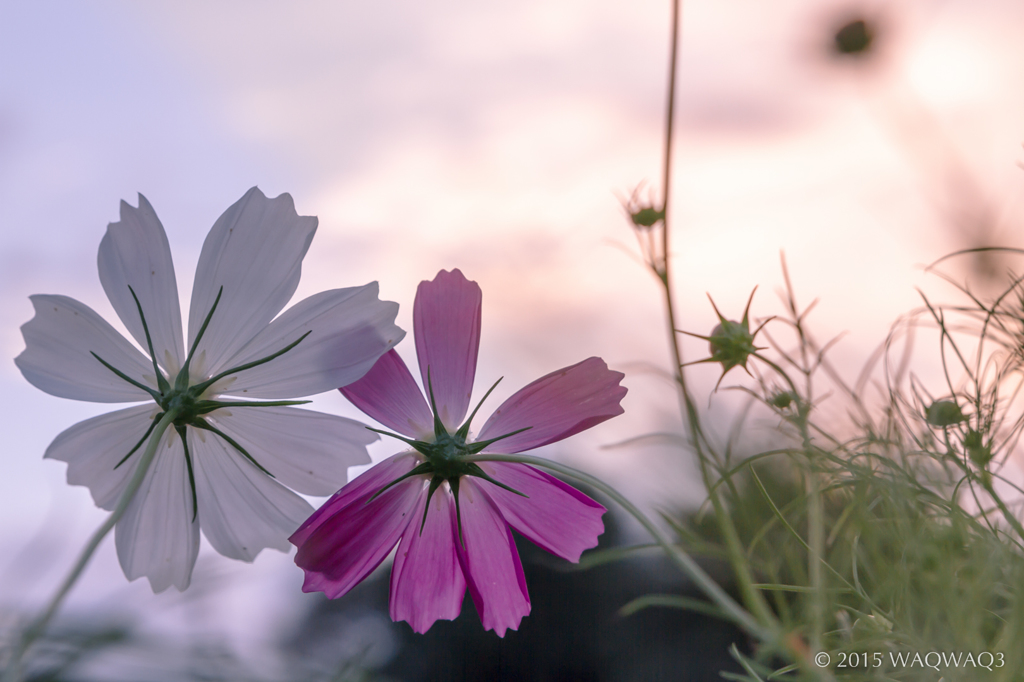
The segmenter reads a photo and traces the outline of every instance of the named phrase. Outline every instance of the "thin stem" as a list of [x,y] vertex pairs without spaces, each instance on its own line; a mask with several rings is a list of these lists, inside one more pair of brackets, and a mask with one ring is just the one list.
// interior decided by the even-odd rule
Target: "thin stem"
[[2,682],[20,682],[22,658],[33,642],[40,637],[83,571],[101,542],[124,514],[140,486],[157,451],[164,432],[173,422],[178,415],[174,409],[164,414],[154,429],[146,448],[133,474],[113,511],[108,518],[94,533],[82,551],[77,561],[44,610],[24,631],[8,663]]
[[808,467],[806,484],[808,495],[808,541],[810,550],[808,558],[808,568],[811,591],[811,629],[808,635],[811,651],[821,650],[821,638],[825,628],[825,591],[823,570],[825,537],[824,512],[820,478],[811,460],[811,451],[807,449]]
[[[806,490],[808,497],[808,575],[811,588],[811,630],[808,637],[811,651],[821,650],[821,638],[825,628],[825,592],[823,564],[827,564],[824,554],[825,544],[825,516],[823,498],[821,492],[821,476],[814,466],[815,452],[811,439],[808,422],[811,394],[809,380],[806,402],[800,395],[793,380],[779,365],[758,353],[752,355],[767,365],[786,381],[797,399],[796,409],[798,415],[794,421],[800,432],[804,456],[807,460]],[[797,326],[802,340],[803,329]],[[805,358],[804,367],[808,366]]]
[[691,441],[696,452],[702,478],[715,514],[744,602],[764,626],[775,621],[774,617],[762,594],[756,589],[739,535],[715,488],[710,469],[708,455],[704,449],[705,438],[694,401],[688,390],[683,369],[683,359],[678,338],[670,274],[669,235],[669,200],[671,184],[671,169],[676,72],[677,68],[680,14],[679,0],[673,0],[669,75],[663,163],[661,259],[651,258],[651,264],[662,285],[664,296],[670,344],[674,365],[674,374],[678,387],[681,412],[691,435]]
[[668,248],[669,231],[667,227],[667,220],[671,181],[671,168],[673,133],[674,108],[677,64],[680,6],[680,0],[672,0],[670,63],[666,118],[666,127],[663,166],[662,189],[662,212],[663,216],[662,245],[665,271],[667,275]]
[[993,485],[990,483],[987,484],[983,482],[983,486],[1001,511],[1007,521],[1021,539],[1024,540],[1024,527],[1013,512],[1008,507],[995,490]]
[[724,616],[768,648],[783,652],[799,665],[801,669],[812,677],[829,682],[834,682],[834,678],[827,669],[822,669],[809,658],[815,652],[808,649],[795,638],[782,632],[780,623],[773,616],[766,627],[726,593],[694,560],[686,551],[672,542],[665,533],[631,502],[612,487],[597,478],[578,470],[543,458],[520,454],[507,455],[497,454],[483,454],[461,458],[466,462],[500,461],[526,464],[542,468],[575,479],[600,491],[616,502],[645,528],[667,554],[671,561],[687,575],[722,612]]
[[663,163],[662,198],[661,262],[652,257],[651,263],[662,284],[664,291],[669,335],[676,377],[680,392],[681,407],[687,418],[695,443],[699,439],[693,429],[696,423],[696,414],[686,386],[682,370],[683,361],[676,331],[674,308],[671,291],[669,259],[669,200],[671,184],[671,167],[676,71],[678,47],[679,0],[673,0],[672,6],[670,60]]
[[670,540],[665,533],[631,502],[603,481],[578,470],[542,458],[526,455],[481,454],[462,458],[466,462],[496,461],[522,463],[544,468],[575,479],[600,491],[613,500],[640,523],[666,552],[671,560],[716,604],[729,619],[749,634],[762,642],[774,642],[778,639],[774,633],[764,627],[722,589],[693,559],[690,555]]

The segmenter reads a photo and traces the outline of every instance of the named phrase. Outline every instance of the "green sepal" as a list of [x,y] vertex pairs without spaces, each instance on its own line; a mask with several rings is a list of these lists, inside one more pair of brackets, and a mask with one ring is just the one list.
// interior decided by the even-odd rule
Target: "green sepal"
[[186,462],[190,488],[192,497],[193,516],[192,523],[196,520],[198,511],[197,496],[193,466],[191,457],[187,442],[187,426],[175,424],[175,428],[182,442]]
[[148,438],[161,418],[163,417],[164,413],[162,412],[153,418],[149,427],[143,436],[127,454],[115,465],[114,470],[118,468],[133,454],[137,451]]
[[223,286],[221,286],[215,299],[196,336],[190,349],[187,357],[175,380],[175,389],[180,391],[188,388],[189,370],[191,360],[204,334],[223,293]]
[[159,404],[162,397],[160,393],[129,377],[125,374],[111,365],[94,352],[90,350],[90,354],[119,377],[134,386],[146,392]]
[[459,488],[460,484],[458,478],[454,478],[449,481],[449,484],[452,491],[456,506],[457,524],[460,544],[465,548],[465,545],[461,521],[461,512],[459,496]]
[[140,303],[137,296],[132,287],[128,285],[130,291],[136,304],[141,320],[145,334],[148,348],[153,364],[154,370],[160,393],[165,394],[169,390],[170,386],[167,380],[159,368],[155,352],[146,320]]
[[256,461],[244,448],[228,435],[223,432],[202,419],[196,418],[189,425],[213,432],[227,442],[261,471],[272,478],[276,478],[275,476]]
[[392,487],[402,481],[416,475],[429,473],[433,473],[433,465],[429,462],[423,462],[410,471],[387,484],[370,497],[365,504],[368,504]]
[[225,377],[266,363],[276,358],[290,350],[296,346],[310,334],[312,330],[305,333],[295,341],[283,348],[283,349],[261,359],[232,368],[221,373],[207,380],[192,387],[196,395],[200,395],[217,381]]
[[483,403],[504,377],[500,377],[487,391],[464,423],[458,430],[455,435],[465,440],[468,436],[470,425]]
[[427,454],[422,448],[429,448],[432,444],[417,440],[412,440],[400,435],[387,431],[382,430],[367,426],[366,429],[376,433],[388,436],[400,440],[423,454]]
[[435,475],[431,480],[425,505],[421,526],[419,533],[421,536],[424,528],[430,502],[434,493],[445,480],[441,477]]
[[483,449],[496,442],[533,428],[531,425],[488,440],[475,442],[466,445],[468,454],[473,455],[480,453]]
[[465,474],[481,478],[503,489],[528,499],[529,496],[513,488],[494,479],[485,472],[483,470],[480,466],[475,463],[469,463],[468,467],[469,471]]
[[289,406],[307,404],[313,401],[307,400],[264,401],[230,401],[208,400],[202,400],[195,403],[196,415],[202,415],[221,408],[246,407],[266,407]]
[[427,383],[428,393],[430,401],[430,405],[433,416],[433,424],[435,435],[435,439],[439,439],[443,436],[448,436],[447,430],[440,419],[436,405],[430,374],[430,368],[428,365],[427,370]]

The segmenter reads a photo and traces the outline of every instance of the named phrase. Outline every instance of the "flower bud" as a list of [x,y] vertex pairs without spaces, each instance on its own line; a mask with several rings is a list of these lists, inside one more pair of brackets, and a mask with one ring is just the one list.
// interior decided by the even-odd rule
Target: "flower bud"
[[646,229],[653,227],[654,225],[663,220],[665,216],[665,211],[656,209],[652,206],[644,206],[629,212],[631,221],[635,227]]
[[721,363],[723,367],[723,373],[736,366],[742,366],[745,370],[747,358],[757,350],[754,344],[754,336],[750,333],[749,326],[745,319],[743,323],[723,319],[719,324],[715,326],[708,338],[711,357],[711,361]]
[[746,367],[747,359],[758,351],[764,349],[754,345],[755,336],[771,318],[762,322],[758,328],[751,333],[749,326],[749,310],[756,287],[747,302],[741,323],[727,319],[720,313],[712,298],[711,303],[719,320],[718,324],[713,328],[710,337],[682,331],[682,333],[709,341],[710,357],[687,364],[717,362],[722,364],[723,372],[718,384],[729,370],[738,365],[749,372]]
[[947,427],[962,422],[965,418],[960,408],[954,401],[948,400],[939,400],[932,403],[926,412],[926,420],[929,425],[936,427]]
[[769,397],[768,403],[774,407],[781,409],[786,409],[797,399],[797,395],[792,391],[778,391]]
[[847,22],[836,31],[833,38],[833,50],[835,55],[843,57],[863,57],[868,55],[871,51],[875,37],[873,28],[868,22],[861,18],[856,18]]
[[988,445],[984,444],[983,434],[978,431],[972,429],[965,435],[963,443],[966,450],[971,460],[980,468],[984,469],[991,460],[993,455],[990,442]]
[[623,207],[634,227],[641,231],[648,230],[665,219],[665,208],[657,208],[653,198],[649,198],[647,202],[642,202],[638,197],[644,183],[640,183],[633,191],[628,200],[622,199]]

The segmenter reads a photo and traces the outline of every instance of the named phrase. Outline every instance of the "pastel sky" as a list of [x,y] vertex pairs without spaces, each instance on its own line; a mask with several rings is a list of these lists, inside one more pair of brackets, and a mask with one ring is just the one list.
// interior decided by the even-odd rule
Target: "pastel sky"
[[[443,268],[459,267],[485,291],[479,386],[504,376],[492,406],[536,376],[596,354],[627,373],[626,415],[548,452],[608,478],[647,503],[696,499],[690,463],[664,448],[603,449],[599,446],[654,430],[678,429],[670,387],[652,370],[668,366],[666,335],[656,282],[640,265],[618,198],[659,179],[669,12],[668,0],[526,0],[499,2],[381,0],[373,3],[235,1],[61,2],[0,3],[0,356],[5,451],[0,492],[0,603],[33,603],[46,595],[103,516],[85,490],[64,484],[64,464],[40,460],[49,441],[65,427],[109,408],[52,398],[27,385],[11,361],[24,347],[18,328],[31,317],[31,293],[71,294],[114,321],[96,275],[96,249],[122,198],[135,205],[138,191],[151,201],[167,230],[185,302],[203,237],[218,215],[254,184],[271,196],[289,191],[300,213],[321,219],[295,300],[323,289],[380,281],[382,297],[400,302],[399,324],[410,330],[414,286]],[[1024,5],[1014,0],[905,0],[898,2],[695,0],[684,3],[673,201],[675,287],[684,329],[706,334],[716,322],[705,291],[726,315],[738,317],[755,284],[754,317],[781,313],[779,252],[784,250],[801,302],[821,299],[809,322],[821,340],[846,332],[833,354],[839,367],[854,375],[899,315],[921,304],[915,286],[952,299],[951,290],[920,267],[951,251],[984,243],[1024,247],[1021,231],[1024,123]],[[247,620],[248,636],[296,606],[301,574],[284,555],[268,551],[250,568],[203,549],[194,590],[229,585],[218,598],[230,614],[209,627]],[[126,584],[109,539],[72,597],[71,609],[126,596],[158,628],[190,620],[188,593],[152,596],[144,581]],[[878,25],[878,54],[866,64],[842,63],[827,54],[832,32],[854,9]],[[707,396],[719,372],[704,364],[691,370],[699,396]],[[719,392],[711,409],[726,419],[739,403],[735,394]],[[356,416],[338,394],[318,398],[316,408]],[[687,358],[702,358],[706,344],[687,340]],[[965,262],[957,274],[984,284]]]

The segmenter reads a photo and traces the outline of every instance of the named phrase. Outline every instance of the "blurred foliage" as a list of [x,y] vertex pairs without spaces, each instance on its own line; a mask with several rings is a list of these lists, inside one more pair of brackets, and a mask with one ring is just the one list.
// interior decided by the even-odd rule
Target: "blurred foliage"
[[[750,654],[749,638],[727,623],[698,614],[672,609],[646,609],[627,615],[619,612],[622,605],[651,592],[687,595],[696,602],[700,595],[657,553],[645,552],[579,569],[516,537],[534,611],[502,639],[484,630],[468,594],[460,616],[454,621],[439,621],[424,635],[415,634],[405,622],[393,623],[388,616],[389,568],[387,561],[373,575],[339,600],[310,595],[308,612],[294,623],[284,625],[262,648],[259,662],[244,657],[225,641],[208,638],[186,641],[145,635],[138,624],[127,622],[104,625],[99,615],[89,620],[60,619],[36,645],[25,680],[35,682],[431,682],[439,679],[466,682],[517,682],[528,680],[591,682],[675,681],[679,679],[716,680],[721,670],[740,672],[742,668],[728,655],[730,645]],[[616,516],[609,514],[599,550],[611,552],[624,541]]]
[[[1022,381],[1021,349],[1024,345],[1024,288],[1019,277],[987,301],[958,285],[965,302],[940,307],[923,298],[924,306],[897,324],[876,358],[881,368],[867,367],[853,387],[845,383],[827,361],[828,344],[820,347],[806,329],[805,310],[799,311],[787,276],[787,317],[778,320],[795,338],[787,347],[777,340],[778,329],[765,331],[773,349],[755,356],[757,388],[741,388],[780,425],[771,448],[742,457],[705,439],[698,453],[716,474],[709,481],[709,501],[716,495],[722,506],[666,515],[682,545],[696,553],[730,559],[737,581],[747,572],[790,643],[788,656],[765,646],[754,656],[733,652],[746,673],[729,679],[775,679],[934,680],[940,672],[946,682],[978,679],[979,669],[992,680],[1018,680],[1024,672],[1024,530],[1019,517],[1024,491],[1006,475],[1006,462],[1014,455],[1024,423],[1019,397]],[[932,397],[911,369],[914,330],[935,329],[944,370],[944,396]],[[846,404],[847,422],[821,410],[825,402]],[[828,652],[831,662],[819,671],[810,663],[817,652]],[[743,548],[739,556],[728,551],[731,532]],[[960,665],[935,662],[961,654]],[[817,384],[824,380],[830,390],[819,398]],[[749,431],[749,423],[741,421],[734,431]],[[980,654],[993,670],[978,667]]]

